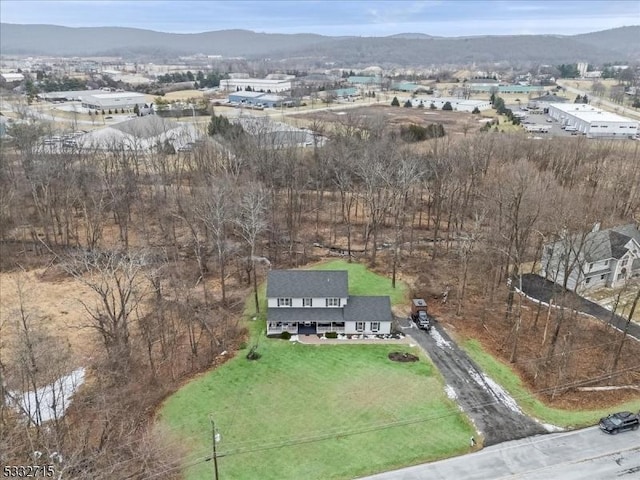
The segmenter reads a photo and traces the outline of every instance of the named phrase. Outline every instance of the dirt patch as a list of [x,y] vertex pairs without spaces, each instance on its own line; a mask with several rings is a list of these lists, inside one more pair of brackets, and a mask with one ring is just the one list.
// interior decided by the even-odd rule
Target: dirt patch
[[419,361],[419,357],[415,355],[409,353],[403,352],[392,352],[388,354],[388,358],[393,361],[398,362],[406,363],[407,362],[414,362]]
[[393,107],[389,105],[373,105],[348,109],[344,111],[336,110],[326,110],[296,115],[296,119],[306,120],[311,122],[315,121],[330,124],[338,124],[348,122],[354,122],[360,124],[368,119],[375,118],[383,118],[388,129],[398,131],[400,127],[412,124],[424,125],[435,124],[443,124],[447,135],[457,135],[479,131],[483,124],[479,122],[483,116],[462,112],[432,110],[425,108],[415,108]]

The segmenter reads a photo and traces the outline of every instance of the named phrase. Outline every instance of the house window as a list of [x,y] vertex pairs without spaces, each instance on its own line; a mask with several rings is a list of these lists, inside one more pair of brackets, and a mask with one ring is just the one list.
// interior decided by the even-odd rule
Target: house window
[[312,298],[303,298],[302,301],[302,306],[305,307],[312,307]]
[[600,276],[600,280],[604,280],[605,278],[605,274],[603,274]]
[[588,268],[589,270],[590,271],[591,271],[593,267],[593,263],[590,263]]
[[291,307],[292,305],[292,299],[290,298],[279,298],[278,297],[277,302],[278,307]]
[[365,322],[356,322],[356,331],[361,332],[365,331],[364,330],[364,328]]
[[371,331],[374,332],[378,332],[380,328],[380,322],[371,322]]
[[340,298],[327,298],[326,301],[326,306],[329,307],[339,307],[340,305]]
[[590,283],[591,279],[591,277],[589,277],[585,279],[585,283],[588,284]]
[[608,266],[609,264],[609,260],[605,260],[604,265],[604,266]]
[[621,266],[626,266],[628,262],[628,257],[626,257],[622,259]]

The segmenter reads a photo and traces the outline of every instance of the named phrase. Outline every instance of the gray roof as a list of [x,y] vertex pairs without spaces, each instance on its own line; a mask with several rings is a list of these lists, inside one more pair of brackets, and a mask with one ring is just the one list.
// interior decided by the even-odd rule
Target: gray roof
[[273,322],[344,322],[342,308],[268,308],[267,315],[268,321]]
[[321,298],[338,297],[343,298],[348,296],[348,275],[347,271],[292,270],[291,270],[273,270],[268,273],[267,284],[267,290],[266,297],[271,298],[285,297],[288,298],[303,298],[308,297]]
[[138,138],[151,138],[173,129],[179,127],[177,122],[154,115],[149,115],[147,116],[139,117],[112,125],[111,127],[120,131],[126,134],[132,135]]
[[392,319],[390,300],[389,296],[352,296],[348,299],[347,304],[344,308],[344,317],[345,321],[362,321],[385,322],[390,322]]
[[569,101],[566,98],[551,94],[547,94],[545,95],[529,99],[531,101],[549,102],[556,103],[563,103]]
[[[640,245],[640,232],[634,224],[630,224],[588,233],[584,238],[585,244],[583,250],[586,261],[593,262],[604,260],[611,258],[620,259],[628,250],[625,246],[631,239],[635,239]],[[581,246],[576,245],[576,250]],[[558,242],[561,246],[563,241]]]

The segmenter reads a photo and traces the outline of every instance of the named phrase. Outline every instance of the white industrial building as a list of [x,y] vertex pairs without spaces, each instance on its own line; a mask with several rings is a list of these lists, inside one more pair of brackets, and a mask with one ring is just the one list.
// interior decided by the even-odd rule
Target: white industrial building
[[5,82],[9,83],[20,82],[24,80],[24,75],[21,73],[1,73],[0,76]]
[[193,123],[180,123],[154,115],[142,116],[107,127],[89,132],[76,139],[75,143],[78,148],[88,150],[110,150],[115,151],[122,150],[135,151],[143,153],[151,153],[165,149],[169,145],[176,151],[192,144],[203,135],[199,128]]
[[491,102],[488,100],[475,100],[452,97],[415,97],[417,98],[410,99],[413,107],[419,107],[421,103],[423,107],[429,109],[432,103],[437,109],[441,110],[444,105],[448,102],[450,103],[454,111],[472,112],[477,107],[479,111],[483,111],[491,109]]
[[220,81],[220,86],[223,90],[230,91],[246,91],[248,87],[253,92],[274,93],[288,91],[290,91],[292,87],[292,76],[285,76],[289,78],[276,79],[270,78],[271,79],[241,78],[236,78],[224,79]]
[[580,133],[584,134],[589,138],[633,138],[638,134],[639,122],[613,113],[607,112],[587,104],[570,104],[550,103],[548,112],[550,116],[564,127],[574,127]]
[[79,96],[83,107],[96,110],[119,109],[131,109],[138,105],[143,105],[148,102],[146,95],[140,93],[130,92],[101,92],[97,93],[90,93]]

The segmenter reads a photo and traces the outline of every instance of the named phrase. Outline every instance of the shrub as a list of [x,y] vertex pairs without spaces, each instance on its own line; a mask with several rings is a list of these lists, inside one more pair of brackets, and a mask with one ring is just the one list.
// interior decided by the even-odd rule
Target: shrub
[[330,339],[335,339],[338,337],[338,333],[336,332],[329,332],[325,333],[325,338]]
[[244,341],[240,343],[239,348],[241,350],[242,350],[246,349],[248,345],[247,346],[247,342]]
[[291,334],[287,331],[285,331],[281,333],[280,338],[284,340],[289,340],[291,338]]
[[472,114],[480,114],[480,109],[479,111],[478,107],[475,107],[472,112]]
[[404,105],[405,108],[412,108],[412,102],[409,100],[407,100]]
[[399,101],[397,97],[394,97],[391,103],[391,106],[397,107],[401,106],[400,105]]
[[402,139],[408,142],[417,142],[429,139],[445,136],[444,128],[442,124],[431,124],[424,127],[414,124],[412,124],[407,127],[401,127],[400,131],[400,135]]
[[252,361],[261,358],[261,354],[257,352],[257,345],[253,345],[247,354],[246,357],[247,359]]
[[432,110],[436,110],[437,108],[435,104],[433,103],[431,103],[429,108]]
[[447,111],[452,111],[453,109],[451,103],[448,101],[443,105],[442,110]]

